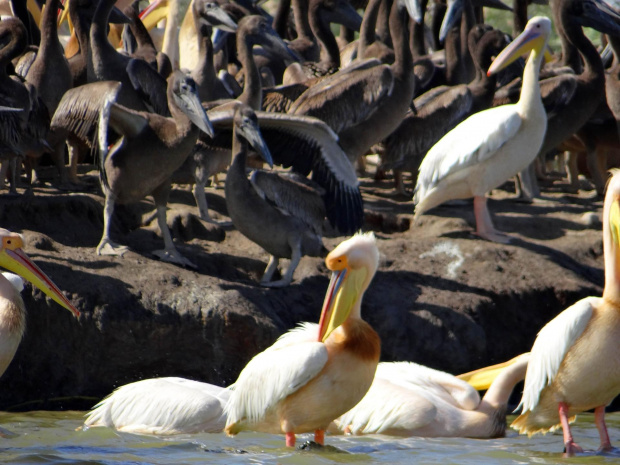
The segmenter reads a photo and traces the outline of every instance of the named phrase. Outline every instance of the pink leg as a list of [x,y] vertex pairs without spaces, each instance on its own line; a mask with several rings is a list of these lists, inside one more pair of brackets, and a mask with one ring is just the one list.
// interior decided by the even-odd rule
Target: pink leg
[[325,431],[323,430],[316,430],[315,433],[315,442],[321,445],[324,445],[324,437]]
[[287,432],[285,435],[286,439],[286,446],[289,447],[295,447],[296,439],[295,434],[291,432]]
[[477,229],[476,234],[484,239],[494,242],[507,243],[510,241],[510,237],[497,231],[494,227],[490,214],[487,207],[487,198],[484,196],[474,196],[474,211],[476,222],[476,227]]
[[605,406],[600,406],[595,409],[595,424],[598,430],[601,442],[599,450],[604,451],[608,451],[612,449],[610,440],[604,418],[605,414]]
[[569,409],[568,404],[560,401],[558,408],[560,419],[563,431],[565,450],[565,454],[568,456],[572,456],[578,452],[583,452],[583,449],[574,442],[570,428],[568,419],[568,415]]

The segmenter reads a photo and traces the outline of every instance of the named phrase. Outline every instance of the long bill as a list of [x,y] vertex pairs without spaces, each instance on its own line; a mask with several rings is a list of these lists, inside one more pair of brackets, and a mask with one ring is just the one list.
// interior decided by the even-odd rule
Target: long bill
[[498,55],[489,68],[487,75],[489,76],[505,68],[515,61],[523,55],[533,50],[541,51],[545,44],[545,37],[541,32],[535,29],[526,29]]
[[366,278],[367,272],[365,268],[354,270],[346,266],[341,269],[333,271],[329,286],[326,295],[319,324],[319,330],[318,341],[325,342],[332,332],[343,323],[347,320],[355,303],[359,300],[360,295],[363,291],[362,286]]
[[17,274],[29,281],[57,303],[73,313],[77,318],[80,314],[76,307],[65,297],[57,286],[52,281],[26,254],[22,249],[23,241],[18,234],[5,239],[4,247],[0,253],[0,265]]

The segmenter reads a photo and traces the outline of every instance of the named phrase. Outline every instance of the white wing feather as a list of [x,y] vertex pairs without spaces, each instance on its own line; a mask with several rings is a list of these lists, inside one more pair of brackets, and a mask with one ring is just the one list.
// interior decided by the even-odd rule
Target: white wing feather
[[84,423],[86,427],[105,426],[122,431],[143,434],[155,434],[159,435],[204,432],[221,432],[225,424],[223,408],[231,392],[226,388],[186,379],[169,377],[148,379],[125,385],[117,389],[109,396],[100,402],[88,415]]
[[553,381],[567,352],[584,331],[592,316],[594,306],[601,298],[589,297],[579,301],[559,314],[540,330],[532,348],[531,355],[526,373],[523,396],[520,404],[523,408],[523,412],[533,410],[538,404],[541,391]]
[[513,104],[487,110],[474,114],[458,125],[441,139],[429,150],[420,166],[415,196],[415,204],[419,203],[425,196],[427,192],[448,176],[490,158],[508,141],[513,138],[519,129],[522,121]]
[[[282,400],[302,387],[315,377],[323,368],[327,362],[328,356],[324,343],[317,342],[318,332],[314,324],[307,324],[285,334],[272,346],[254,357],[246,366],[240,374],[232,389],[231,397],[225,407],[225,412],[228,417],[227,425],[243,421],[254,423],[261,421],[267,412]],[[313,331],[314,336],[310,337]]]

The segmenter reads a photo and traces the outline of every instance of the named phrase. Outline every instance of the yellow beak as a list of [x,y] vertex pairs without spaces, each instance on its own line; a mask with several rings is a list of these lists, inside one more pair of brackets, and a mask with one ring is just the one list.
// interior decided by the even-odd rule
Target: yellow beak
[[495,379],[503,370],[517,362],[522,356],[522,354],[506,362],[482,368],[456,376],[460,379],[467,382],[477,390],[482,391],[488,390]]
[[64,296],[60,290],[51,280],[25,253],[22,249],[23,245],[23,240],[19,234],[10,234],[3,236],[3,247],[0,252],[0,265],[26,279],[59,304],[73,313],[76,317],[80,314],[76,307]]
[[169,10],[168,0],[156,0],[140,13],[140,18],[147,30],[151,30],[156,27],[159,22],[167,18],[169,14]]
[[515,61],[523,55],[533,50],[541,51],[545,42],[544,36],[539,32],[532,29],[526,29],[498,55],[489,68],[487,75],[489,76],[505,68]]

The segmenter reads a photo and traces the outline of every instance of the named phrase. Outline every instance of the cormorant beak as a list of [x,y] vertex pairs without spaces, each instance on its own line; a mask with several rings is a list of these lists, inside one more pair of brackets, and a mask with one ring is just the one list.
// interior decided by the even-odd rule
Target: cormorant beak
[[80,314],[76,307],[64,296],[60,290],[51,280],[25,253],[22,249],[23,245],[23,240],[22,236],[4,229],[0,229],[0,236],[2,240],[2,247],[0,250],[0,265],[26,279],[59,304],[70,311],[78,318]]
[[325,342],[332,332],[347,319],[355,303],[358,299],[364,283],[367,277],[367,272],[366,268],[353,269],[348,264],[346,256],[332,256],[330,253],[325,260],[328,268],[332,270],[332,275],[325,298],[319,324],[319,333],[318,338],[319,342]]
[[541,31],[533,28],[526,27],[526,29],[498,55],[489,68],[487,75],[489,76],[505,68],[522,56],[528,52],[534,49],[542,50],[545,42],[545,38]]

